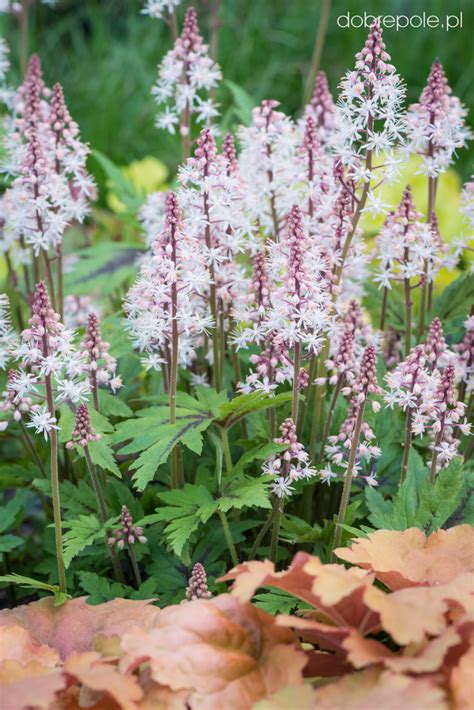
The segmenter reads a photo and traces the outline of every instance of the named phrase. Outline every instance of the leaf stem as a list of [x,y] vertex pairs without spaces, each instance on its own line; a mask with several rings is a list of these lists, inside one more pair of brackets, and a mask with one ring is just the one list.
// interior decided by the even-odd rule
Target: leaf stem
[[[108,519],[108,514],[106,505],[96,468],[91,457],[89,448],[87,445],[83,447],[84,455],[93,486],[97,501],[98,506],[99,516],[105,525]],[[125,582],[122,569],[115,548],[108,544],[106,534],[106,543],[110,553],[115,575],[118,581],[122,583]]]
[[341,544],[342,530],[342,526],[344,523],[351,489],[353,470],[359,445],[360,435],[363,421],[365,406],[365,400],[360,407],[355,426],[354,436],[350,452],[348,466],[346,472],[341,500],[337,519],[331,556],[331,560],[334,561],[334,550]]
[[218,512],[221,522],[233,565],[236,566],[240,563],[239,562],[235,546],[232,537],[231,531],[225,514],[223,511],[219,510]]

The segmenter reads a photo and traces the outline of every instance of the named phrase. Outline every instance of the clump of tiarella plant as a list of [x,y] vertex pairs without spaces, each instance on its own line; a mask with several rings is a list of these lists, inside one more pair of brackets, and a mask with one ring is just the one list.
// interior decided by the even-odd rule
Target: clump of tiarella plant
[[[212,33],[208,47],[199,29],[196,11],[175,0],[147,0],[141,11],[170,25],[173,46],[160,63],[153,93],[160,107],[156,127],[180,134],[182,161],[168,189],[142,198],[103,155],[100,162],[123,204],[123,229],[107,236],[88,219],[96,188],[85,164],[90,148],[82,142],[59,83],[50,89],[44,84],[39,57],[33,54],[20,88],[1,92],[7,107],[3,159],[7,186],[0,200],[0,251],[6,266],[0,301],[0,444],[2,448],[0,546],[5,600],[11,605],[50,593],[55,596],[0,615],[0,638],[7,644],[15,632],[17,650],[6,662],[36,663],[34,701],[9,667],[4,673],[7,702],[17,691],[21,708],[107,707],[110,701],[128,710],[150,707],[251,707],[260,700],[294,707],[348,707],[352,684],[367,707],[383,707],[383,687],[389,685],[393,702],[414,695],[413,708],[448,708],[446,697],[463,697],[471,625],[468,612],[473,483],[474,279],[469,231],[473,225],[473,181],[466,183],[459,197],[463,231],[451,242],[436,204],[445,174],[469,137],[464,106],[452,93],[440,61],[435,61],[418,104],[406,108],[405,87],[389,55],[377,21],[333,99],[325,73],[318,72],[312,98],[297,116],[286,115],[276,100],[267,97],[249,112],[246,126],[219,119],[221,73],[216,59],[216,2],[210,8]],[[398,176],[408,156],[413,156],[423,177],[400,186]],[[302,677],[338,677],[315,691]],[[385,204],[381,188],[398,186],[397,204]],[[0,83],[9,69],[3,44],[0,48]],[[379,214],[381,226],[365,232],[369,216]],[[209,644],[210,667],[203,673],[202,658]],[[419,179],[425,182],[425,202],[415,190]],[[235,580],[231,595],[221,594],[230,579]],[[60,629],[79,629],[75,639]],[[336,557],[359,566],[346,569]]]

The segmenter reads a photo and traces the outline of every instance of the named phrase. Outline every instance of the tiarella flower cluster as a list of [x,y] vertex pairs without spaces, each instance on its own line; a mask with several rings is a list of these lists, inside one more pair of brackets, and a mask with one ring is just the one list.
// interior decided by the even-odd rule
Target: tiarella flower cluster
[[462,402],[466,393],[471,393],[474,389],[474,315],[472,315],[464,322],[465,330],[465,334],[462,342],[453,347],[457,355],[456,364],[457,371],[461,379],[460,398]]
[[[47,290],[41,281],[36,287],[32,305],[32,314],[28,328],[21,333],[21,342],[14,352],[21,369],[9,379],[6,401],[11,400],[11,393],[15,392],[13,404],[22,403],[26,400],[34,400],[35,406],[29,406],[30,422],[26,425],[35,429],[36,433],[43,433],[46,439],[51,429],[57,429],[54,409],[59,405],[65,402],[76,404],[83,402],[89,393],[89,383],[83,378],[84,363],[80,354],[75,350],[73,342],[74,333],[66,329],[51,306]],[[23,411],[22,407],[17,407],[18,411]]]
[[158,105],[165,106],[164,111],[157,116],[156,126],[174,133],[178,124],[181,136],[188,136],[191,128],[191,118],[195,117],[197,121],[208,125],[218,114],[217,108],[213,100],[208,97],[209,92],[216,87],[221,77],[220,67],[209,57],[207,45],[203,41],[198,29],[196,11],[191,6],[186,13],[182,32],[175,42],[173,49],[166,54],[158,69],[158,79],[152,92]]
[[10,312],[10,305],[8,297],[6,294],[0,294],[0,370],[5,369],[11,357],[13,349],[16,347],[18,339],[13,329]]
[[84,367],[84,371],[88,373],[91,390],[95,393],[100,385],[107,385],[114,392],[123,385],[121,379],[116,373],[117,362],[109,353],[110,344],[102,339],[98,319],[95,314],[90,314],[88,318],[86,332],[80,348],[81,354],[85,363]]
[[421,171],[430,178],[436,178],[447,169],[452,162],[453,155],[458,148],[462,148],[470,136],[469,130],[465,125],[465,119],[467,111],[459,99],[453,96],[442,66],[438,59],[432,65],[426,86],[421,94],[419,102],[409,107],[406,117],[407,148],[411,152],[422,156],[422,164]]
[[[342,389],[342,394],[349,398],[349,409],[345,420],[338,434],[328,437],[329,445],[327,449],[331,462],[346,470],[350,462],[350,454],[355,446],[355,456],[352,465],[351,475],[357,476],[361,474],[364,460],[370,461],[380,456],[381,451],[375,443],[375,435],[372,429],[364,420],[364,414],[366,406],[369,402],[374,412],[380,411],[380,403],[376,400],[370,400],[370,396],[377,396],[382,394],[383,390],[378,386],[376,376],[376,352],[373,346],[369,345],[364,351],[359,364],[354,371],[347,371],[346,376],[347,383]],[[322,479],[328,481],[336,475],[329,466],[321,472]],[[363,477],[369,485],[377,485],[375,474],[372,472]]]
[[299,343],[308,353],[317,354],[321,346],[321,337],[328,324],[331,306],[330,291],[327,281],[324,277],[328,266],[321,249],[310,240],[303,226],[301,210],[294,205],[287,216],[285,235],[281,242],[270,246],[270,273],[275,285],[272,295],[272,306],[267,319],[268,331],[277,331],[290,348]]
[[399,406],[403,411],[412,410],[413,418],[413,429],[416,434],[419,428],[419,421],[424,430],[424,418],[429,400],[433,393],[434,382],[428,367],[428,358],[424,345],[417,345],[410,353],[394,370],[386,375],[388,390],[385,396],[385,400],[390,407]]
[[442,323],[439,318],[434,318],[429,328],[424,348],[429,367],[432,370],[437,369],[441,370],[446,365],[453,359],[453,354],[448,350],[448,346],[444,334]]
[[302,444],[298,442],[296,432],[296,425],[292,419],[288,418],[281,424],[280,429],[281,436],[274,439],[274,443],[286,446],[285,450],[281,453],[276,454],[264,463],[262,470],[262,475],[271,475],[275,480],[272,484],[272,491],[278,498],[282,498],[293,495],[294,489],[293,485],[296,481],[310,478],[316,475],[316,470],[309,466],[309,456]]
[[404,191],[398,210],[388,216],[377,238],[377,248],[380,267],[375,278],[383,288],[391,290],[395,283],[418,278],[415,287],[420,285],[426,277],[430,283],[440,267],[441,261],[439,256],[440,242],[436,221],[426,225],[420,221],[422,215],[416,209],[413,202],[411,187],[407,186]]
[[[377,21],[372,27],[364,47],[356,56],[355,70],[347,73],[340,85],[340,93],[336,109],[338,125],[335,140],[335,147],[344,164],[350,167],[351,177],[357,185],[393,178],[397,174],[399,160],[393,152],[402,138],[403,124],[402,115],[405,90],[385,48],[380,25]],[[376,214],[383,207],[373,191],[368,194],[367,209]],[[379,162],[375,164],[379,155]]]
[[[127,295],[124,305],[127,316],[127,326],[136,347],[146,355],[144,362],[148,369],[161,369],[169,365],[169,353],[173,336],[173,324],[177,326],[179,339],[179,363],[190,364],[194,358],[197,339],[213,324],[201,295],[210,281],[198,241],[183,230],[178,202],[174,193],[168,193],[165,228],[155,239],[150,253],[143,261],[138,279]],[[173,290],[176,286],[176,303],[173,305]]]
[[266,100],[252,112],[252,124],[248,127],[241,127],[238,136],[241,147],[239,158],[240,171],[246,183],[245,209],[249,216],[273,240],[278,241],[281,228],[284,226],[284,218],[295,201],[293,187],[297,182],[296,177],[297,167],[296,154],[298,139],[293,120],[277,109],[279,102],[272,100]]
[[454,364],[448,364],[442,372],[435,371],[434,375],[437,383],[431,402],[431,406],[428,410],[425,420],[425,426],[429,431],[433,441],[432,447],[433,453],[431,465],[432,471],[436,472],[445,466],[457,455],[460,443],[460,439],[456,435],[458,430],[465,435],[469,435],[471,427],[464,418],[466,407],[464,402],[458,401],[455,384],[456,373]]
[[90,149],[80,141],[77,124],[73,122],[66,107],[61,86],[57,83],[51,93],[45,88],[38,57],[32,56],[25,81],[16,94],[14,105],[14,111],[6,141],[7,155],[6,170],[17,177],[3,199],[6,207],[5,222],[5,236],[10,241],[14,240],[32,247],[36,255],[43,251],[60,248],[66,228],[74,219],[82,222],[89,211],[89,201],[96,195],[93,181],[86,171],[86,160]]
[[87,447],[90,442],[100,440],[101,436],[96,432],[92,426],[89,411],[86,404],[80,404],[76,411],[75,420],[75,424],[72,432],[70,441],[65,446],[70,449],[77,447]]
[[116,545],[118,549],[122,549],[126,546],[130,546],[138,542],[143,544],[147,542],[147,538],[143,534],[143,529],[139,526],[134,525],[132,517],[126,505],[123,505],[121,510],[120,521],[121,526],[108,541],[111,546]]
[[224,139],[222,154],[218,154],[214,138],[210,129],[203,129],[198,139],[194,157],[190,158],[179,171],[179,179],[182,186],[178,193],[183,212],[185,229],[195,239],[209,272],[209,287],[208,292],[212,317],[216,320],[229,315],[234,301],[242,294],[247,292],[248,284],[244,268],[238,264],[235,258],[237,254],[242,253],[249,247],[252,231],[251,225],[243,211],[244,184],[238,170],[232,138],[228,136]]

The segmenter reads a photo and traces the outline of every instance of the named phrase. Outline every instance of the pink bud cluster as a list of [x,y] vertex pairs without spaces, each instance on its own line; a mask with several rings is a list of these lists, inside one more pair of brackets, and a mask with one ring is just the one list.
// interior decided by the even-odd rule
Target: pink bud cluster
[[67,448],[71,449],[77,446],[85,448],[92,441],[97,441],[101,439],[101,436],[92,427],[90,414],[86,404],[80,404],[76,411],[74,428],[72,432],[70,441],[66,445]]
[[85,362],[84,370],[89,373],[89,379],[91,386],[104,385],[109,385],[113,392],[122,386],[121,378],[116,374],[117,362],[109,353],[110,344],[103,340],[101,335],[98,318],[93,312],[88,317],[86,332],[80,350]]
[[262,475],[269,475],[273,476],[275,480],[272,484],[272,491],[279,498],[292,495],[294,491],[293,485],[296,481],[310,478],[316,475],[316,470],[309,466],[309,456],[304,447],[297,439],[296,426],[292,418],[288,418],[281,424],[280,429],[281,436],[274,439],[274,443],[286,446],[284,452],[273,456],[264,463],[262,470]]
[[324,146],[329,143],[331,139],[331,134],[336,126],[336,114],[334,101],[329,88],[327,78],[324,71],[319,71],[316,77],[312,98],[305,108],[305,116],[312,116],[315,122],[318,138]]
[[132,517],[126,505],[123,505],[121,510],[120,521],[121,526],[108,541],[111,546],[116,545],[118,549],[122,549],[126,546],[132,545],[138,542],[143,544],[147,542],[147,538],[143,535],[143,531],[142,527],[134,525]]
[[186,589],[186,599],[189,601],[200,599],[212,599],[212,594],[209,590],[207,582],[207,575],[204,567],[201,563],[197,563],[193,566],[191,575],[189,579],[187,588]]

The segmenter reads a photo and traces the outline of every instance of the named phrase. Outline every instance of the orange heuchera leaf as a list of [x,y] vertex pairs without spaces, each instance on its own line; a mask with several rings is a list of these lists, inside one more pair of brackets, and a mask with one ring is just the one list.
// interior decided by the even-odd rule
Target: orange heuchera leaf
[[153,606],[147,601],[141,601],[118,599],[96,606],[87,605],[84,597],[71,600],[58,607],[54,606],[52,596],[36,602],[0,612],[0,626],[16,624],[26,629],[37,644],[45,644],[57,649],[64,660],[72,653],[91,650],[94,637],[100,634],[107,636],[120,634],[134,626],[149,627],[160,612],[158,608]]
[[15,661],[20,661],[24,664],[30,661],[35,660],[45,666],[55,666],[59,660],[59,654],[57,650],[45,645],[41,645],[35,644],[27,630],[17,624],[0,627],[0,663],[6,660]]
[[467,573],[446,584],[430,587],[411,587],[388,594],[375,587],[369,587],[365,590],[364,599],[368,607],[380,614],[381,625],[399,645],[404,645],[423,642],[427,636],[436,636],[440,635],[449,622],[448,613],[450,606],[461,607],[467,612],[472,608],[474,590],[473,575]]
[[317,690],[315,694],[314,710],[401,710],[448,710],[448,704],[443,691],[434,685],[432,680],[427,678],[413,678],[388,671],[381,672],[372,668],[361,672],[348,675],[336,682]]
[[67,675],[71,676],[84,687],[91,691],[97,691],[97,700],[101,699],[103,693],[111,696],[123,710],[136,710],[136,702],[143,697],[143,691],[139,685],[136,676],[121,674],[115,665],[101,657],[99,653],[93,652],[86,652],[69,656],[64,665],[64,671]]
[[467,652],[461,658],[457,666],[453,669],[450,679],[450,685],[454,702],[453,707],[454,710],[472,710],[472,706],[474,694],[473,679],[474,657],[474,635],[471,639],[471,646]]
[[220,710],[224,707],[251,708],[255,702],[270,695],[284,686],[301,683],[306,657],[295,645],[296,638],[290,630],[278,627],[272,617],[248,604],[242,605],[230,595],[223,595],[211,600],[199,600],[163,609],[155,621],[154,628],[147,630],[137,629],[124,634],[122,641],[124,655],[120,662],[120,668],[130,671],[145,661],[149,662],[152,680],[177,691],[189,689],[189,705],[200,710]]
[[474,571],[474,529],[469,525],[461,525],[445,530],[441,529],[427,537],[419,528],[411,528],[402,532],[397,531],[381,530],[372,533],[366,538],[353,539],[351,548],[337,548],[334,553],[341,559],[374,572],[377,578],[393,590],[419,585],[432,585],[446,583],[465,571]]
[[291,686],[279,691],[268,699],[260,701],[254,705],[253,710],[316,710],[315,699],[315,692],[309,683],[305,685]]
[[59,668],[48,667],[37,661],[33,660],[23,664],[17,661],[10,661],[6,660],[0,666],[0,706],[6,710],[29,710],[33,708],[37,710],[49,710],[54,702],[56,694],[65,688],[66,680]]
[[300,552],[295,557],[287,570],[276,573],[273,564],[267,561],[245,563],[237,566],[218,581],[235,580],[230,593],[241,601],[248,601],[259,586],[270,586],[282,589],[318,609],[325,622],[341,627],[358,626],[363,623],[365,628],[370,629],[378,624],[378,616],[371,613],[363,600],[363,594],[366,587],[372,585],[373,577],[365,571],[356,568],[347,570],[343,565],[325,565],[316,557]]
[[314,558],[306,553],[297,553],[288,569],[277,573],[273,563],[267,560],[262,562],[253,561],[240,564],[217,581],[225,581],[235,580],[232,589],[232,596],[236,597],[242,602],[247,602],[252,598],[256,590],[262,586],[273,586],[288,592],[311,605],[315,606],[317,601],[311,590],[313,578],[304,571],[305,564]]

